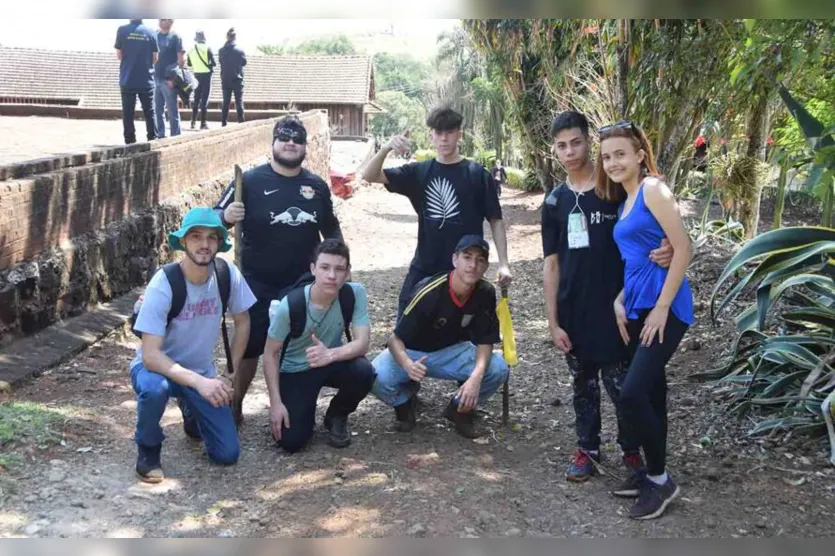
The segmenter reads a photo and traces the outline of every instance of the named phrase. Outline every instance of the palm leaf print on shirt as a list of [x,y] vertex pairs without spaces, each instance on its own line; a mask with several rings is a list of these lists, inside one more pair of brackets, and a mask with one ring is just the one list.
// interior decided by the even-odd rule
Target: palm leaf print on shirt
[[427,192],[427,216],[432,219],[441,220],[439,228],[442,228],[447,219],[451,218],[460,214],[459,205],[453,185],[446,178],[434,178],[430,183]]

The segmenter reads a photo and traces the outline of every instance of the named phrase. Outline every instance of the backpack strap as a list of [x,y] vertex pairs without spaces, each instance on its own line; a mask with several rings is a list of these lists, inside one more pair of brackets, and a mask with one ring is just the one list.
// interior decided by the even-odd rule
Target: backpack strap
[[348,342],[352,342],[352,337],[350,329],[355,306],[355,296],[353,288],[347,283],[342,286],[339,292],[339,301],[343,319],[345,336]]
[[234,366],[231,354],[231,347],[226,320],[226,315],[231,289],[231,279],[229,266],[227,262],[220,258],[215,258],[214,263],[214,267],[217,285],[221,299],[222,308],[221,319],[221,327],[223,342],[225,356],[226,356],[227,368],[229,375],[234,374]]
[[215,258],[215,269],[218,286],[222,304],[222,311],[224,315],[226,314],[231,293],[231,274],[228,262],[221,258]]
[[175,262],[164,265],[163,269],[172,291],[172,299],[170,308],[167,317],[166,328],[170,325],[172,321],[180,314],[184,307],[186,299],[187,293],[185,277],[180,264]]
[[420,186],[424,186],[427,178],[435,162],[434,158],[427,161],[424,161],[418,164],[417,172],[418,182]]
[[284,357],[288,346],[291,340],[302,336],[306,325],[307,309],[307,303],[305,293],[305,287],[298,287],[291,290],[286,296],[288,302],[290,322],[290,330],[283,342],[279,362],[279,369]]

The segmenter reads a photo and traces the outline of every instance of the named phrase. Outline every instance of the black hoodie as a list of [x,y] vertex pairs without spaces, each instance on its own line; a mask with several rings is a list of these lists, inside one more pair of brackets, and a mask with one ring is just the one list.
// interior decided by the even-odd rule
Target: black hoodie
[[221,68],[221,80],[223,85],[235,85],[240,84],[243,80],[243,68],[247,63],[246,55],[243,50],[239,48],[234,40],[226,42],[224,46],[219,49],[219,56]]

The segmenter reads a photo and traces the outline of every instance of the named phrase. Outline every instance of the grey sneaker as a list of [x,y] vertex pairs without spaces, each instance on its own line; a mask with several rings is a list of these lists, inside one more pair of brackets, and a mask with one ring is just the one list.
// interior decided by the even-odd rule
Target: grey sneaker
[[629,476],[617,487],[611,492],[615,496],[629,498],[635,498],[639,496],[641,483],[646,477],[645,465],[640,453],[636,451],[623,454],[623,461]]
[[662,515],[667,507],[679,494],[679,488],[674,482],[670,476],[664,485],[658,485],[647,478],[641,480],[640,493],[638,498],[630,511],[630,517],[634,519],[643,520],[655,519]]

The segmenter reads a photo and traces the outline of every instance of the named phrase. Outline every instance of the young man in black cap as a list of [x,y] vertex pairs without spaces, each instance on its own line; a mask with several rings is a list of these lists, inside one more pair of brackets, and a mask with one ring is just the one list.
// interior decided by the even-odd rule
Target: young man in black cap
[[329,187],[321,178],[301,166],[306,155],[307,133],[301,121],[296,116],[286,116],[275,123],[273,134],[273,158],[270,163],[255,167],[243,174],[244,198],[242,203],[234,202],[235,182],[231,181],[215,207],[228,227],[243,221],[241,270],[259,301],[250,309],[251,331],[244,360],[235,374],[235,397],[233,409],[237,422],[241,420],[243,399],[255,374],[259,358],[263,352],[269,325],[269,309],[271,301],[283,298],[299,277],[309,270],[310,258],[322,237],[343,239],[338,220],[333,211],[332,199]]
[[222,103],[221,112],[221,125],[226,127],[229,108],[232,95],[234,93],[238,124],[244,122],[243,88],[243,69],[247,62],[246,53],[236,44],[236,32],[234,28],[230,28],[227,33],[227,41],[219,51],[219,56],[221,68]]
[[489,246],[479,235],[471,234],[460,238],[451,257],[453,271],[428,278],[418,283],[408,298],[408,303],[385,350],[373,360],[377,377],[372,392],[381,400],[395,409],[398,431],[407,432],[415,427],[415,396],[423,379],[427,377],[457,381],[462,384],[444,412],[444,416],[453,422],[458,433],[468,438],[477,437],[473,422],[475,407],[492,396],[508,377],[508,365],[500,354],[493,353],[493,345],[500,341],[495,290],[491,283],[483,278],[488,266]]
[[498,187],[490,173],[479,163],[461,157],[459,146],[462,136],[463,117],[450,108],[435,108],[428,116],[426,122],[431,131],[431,138],[437,152],[437,157],[426,161],[411,163],[383,170],[383,161],[392,150],[403,152],[408,148],[409,140],[405,135],[393,137],[369,162],[363,174],[368,181],[382,183],[389,191],[407,196],[418,216],[418,245],[399,296],[398,315],[402,314],[410,294],[416,283],[429,276],[452,270],[451,261],[455,245],[461,236],[467,234],[483,235],[483,220],[489,221],[499,260],[498,274],[500,284],[507,285],[512,280],[508,262],[506,233],[498,197]]

